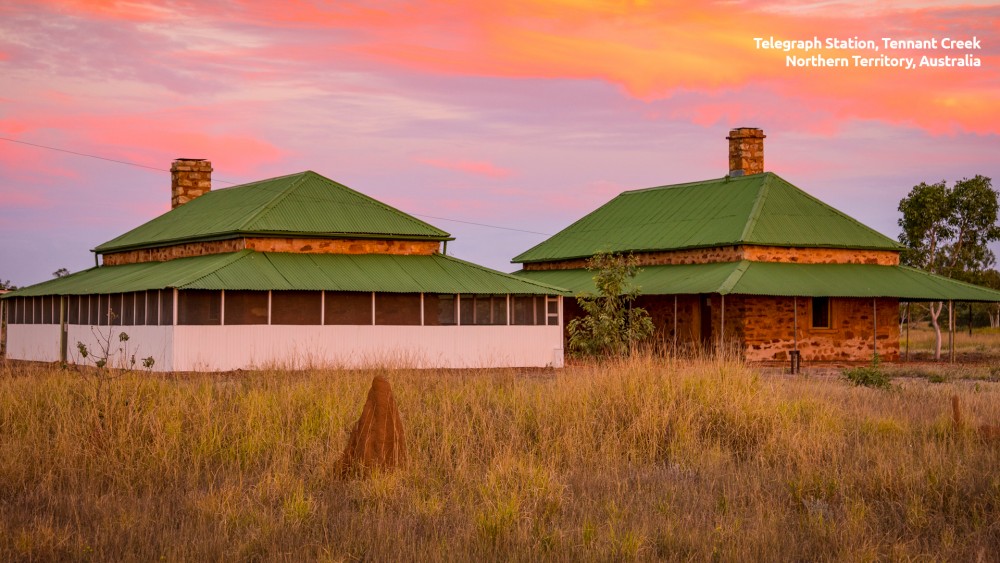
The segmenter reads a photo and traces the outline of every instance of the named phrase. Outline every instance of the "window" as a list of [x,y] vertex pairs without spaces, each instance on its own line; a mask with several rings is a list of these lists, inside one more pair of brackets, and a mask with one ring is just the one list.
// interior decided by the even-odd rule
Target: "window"
[[53,302],[55,298],[52,296],[41,296],[42,310],[41,324],[53,324]]
[[150,290],[146,292],[146,325],[158,325],[160,321],[159,311],[160,303],[160,294],[159,290]]
[[120,324],[123,326],[132,326],[135,322],[135,309],[136,293],[123,293],[122,315]]
[[321,320],[321,291],[271,291],[271,325],[319,325]]
[[547,313],[548,325],[553,326],[559,324],[559,308],[558,297],[550,296],[545,297],[547,305]]
[[462,325],[507,325],[506,306],[506,296],[474,295],[462,295],[460,299],[460,313]]
[[375,293],[375,325],[421,325],[421,305],[419,293]]
[[80,324],[80,305],[81,297],[74,295],[67,297],[68,303],[68,311],[67,324]]
[[225,295],[225,315],[224,321],[226,325],[237,325],[268,324],[268,291],[246,291],[226,290]]
[[159,321],[159,325],[173,325],[174,321],[174,293],[173,289],[168,288],[159,291],[160,298]]
[[372,318],[372,293],[366,292],[333,292],[327,291],[325,295],[325,325],[373,325]]
[[88,323],[86,324],[93,326],[99,324],[100,306],[99,307],[100,295],[90,295],[88,309],[89,307]]
[[112,294],[109,296],[110,300],[110,310],[109,319],[111,325],[120,326],[123,324],[124,313],[123,310],[123,306],[124,294]]
[[146,324],[146,311],[147,291],[142,291],[134,294],[135,300],[135,320],[134,324],[137,326],[141,326]]
[[33,313],[32,318],[32,324],[41,324],[42,322],[43,301],[42,297],[33,297],[32,300]]
[[457,324],[456,296],[449,294],[424,294],[424,324],[430,326],[448,326]]
[[517,325],[528,325],[545,324],[536,322],[535,308],[536,298],[533,296],[512,296],[512,324]]
[[814,297],[812,300],[812,328],[831,328],[831,303],[829,297]]
[[179,292],[178,303],[178,325],[221,325],[221,292],[210,290],[186,290]]

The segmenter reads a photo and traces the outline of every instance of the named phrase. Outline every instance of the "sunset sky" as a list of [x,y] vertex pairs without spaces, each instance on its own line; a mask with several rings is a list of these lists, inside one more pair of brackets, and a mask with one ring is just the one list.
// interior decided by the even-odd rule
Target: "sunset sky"
[[[91,248],[169,210],[169,163],[178,156],[212,160],[216,188],[311,169],[453,233],[448,253],[505,271],[515,270],[510,259],[625,190],[720,177],[727,173],[726,133],[733,126],[761,127],[767,133],[764,168],[895,239],[898,201],[916,184],[986,174],[1000,187],[1000,6],[986,2],[760,1],[676,2],[545,1],[218,2],[6,1],[0,4],[0,138],[0,277],[21,286],[44,281],[59,267],[77,271],[94,265]],[[754,37],[784,39],[979,38],[981,51],[882,51],[865,56],[938,57],[970,53],[981,60],[980,68],[786,68],[784,51],[756,49]],[[134,166],[80,156],[72,152],[139,164]],[[822,54],[850,57],[855,50]]]

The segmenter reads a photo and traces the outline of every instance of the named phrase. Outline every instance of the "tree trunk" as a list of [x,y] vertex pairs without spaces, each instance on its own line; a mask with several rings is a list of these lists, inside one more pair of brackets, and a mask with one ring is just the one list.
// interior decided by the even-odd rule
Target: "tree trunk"
[[934,360],[940,360],[942,343],[942,339],[941,328],[938,321],[939,316],[942,311],[944,303],[942,302],[933,302],[929,304],[931,323],[935,333]]

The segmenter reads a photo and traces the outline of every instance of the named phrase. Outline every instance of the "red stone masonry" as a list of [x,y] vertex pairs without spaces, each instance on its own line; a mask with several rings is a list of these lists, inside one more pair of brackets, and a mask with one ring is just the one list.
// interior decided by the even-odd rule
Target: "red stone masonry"
[[159,262],[188,257],[235,252],[247,249],[263,252],[300,253],[307,254],[384,254],[407,255],[431,255],[440,250],[440,243],[436,241],[417,241],[370,239],[267,238],[242,237],[228,240],[189,243],[170,246],[104,254],[103,264],[109,266],[149,262]]
[[[765,262],[774,262],[816,264],[820,263],[898,265],[899,257],[898,251],[884,250],[862,250],[835,248],[811,248],[739,245],[684,250],[634,253],[637,263],[642,266],[682,264],[697,264],[740,261],[745,260]],[[586,259],[569,260],[523,264],[525,270],[532,271],[586,268]]]

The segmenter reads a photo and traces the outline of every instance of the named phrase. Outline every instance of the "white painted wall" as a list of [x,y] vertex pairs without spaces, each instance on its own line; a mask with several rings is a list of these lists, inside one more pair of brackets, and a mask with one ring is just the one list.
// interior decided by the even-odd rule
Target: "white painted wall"
[[[118,366],[132,354],[136,357],[136,369],[140,371],[142,358],[154,357],[154,371],[218,371],[267,367],[291,368],[326,367],[362,368],[368,367],[465,368],[563,366],[562,329],[558,326],[286,326],[273,325],[222,326],[142,326],[110,327],[111,365]],[[59,360],[59,325],[8,325],[8,358],[51,362]],[[101,342],[108,339],[109,327],[68,325],[67,350],[69,363],[92,365],[92,360],[79,357],[77,342],[83,342],[93,354],[101,349]],[[119,340],[120,332],[128,333],[127,351]]]
[[60,344],[59,325],[51,324],[9,324],[7,328],[7,358],[12,359],[52,362],[60,360],[59,342]]
[[177,326],[174,336],[175,351],[173,369],[179,371],[210,371],[272,367],[290,368],[327,367],[357,368],[374,366],[432,368],[528,367],[563,367],[562,332],[559,326],[309,326],[249,325],[245,326]]
[[[77,343],[82,342],[92,354],[100,351],[103,343],[106,347],[110,335],[110,351],[109,364],[115,367],[127,366],[130,356],[135,354],[136,362],[134,369],[142,371],[142,359],[151,356],[155,362],[153,367],[154,371],[173,371],[173,326],[136,326],[92,327],[88,325],[68,325],[67,352],[67,362],[93,366],[93,360],[80,358]],[[119,341],[119,335],[122,331],[130,337],[125,343]]]

